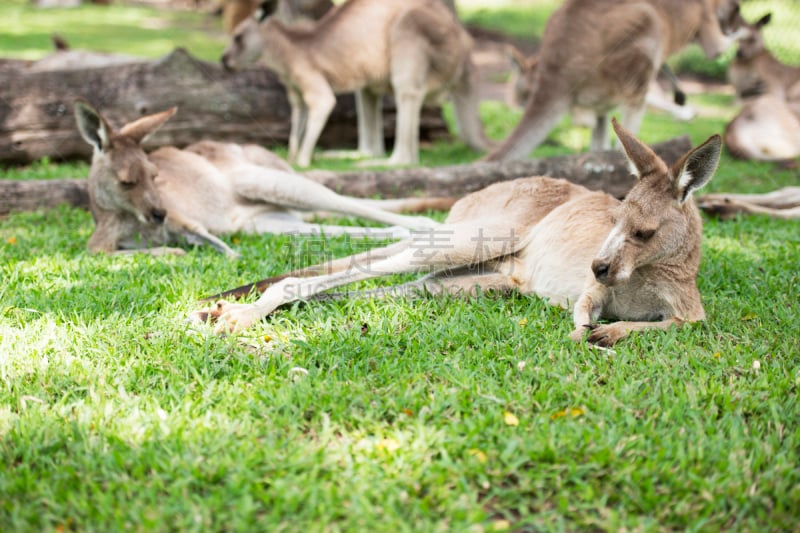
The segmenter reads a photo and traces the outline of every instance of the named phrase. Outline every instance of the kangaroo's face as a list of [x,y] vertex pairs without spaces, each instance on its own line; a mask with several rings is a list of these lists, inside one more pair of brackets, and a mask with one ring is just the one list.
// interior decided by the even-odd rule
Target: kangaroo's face
[[89,182],[91,193],[97,205],[105,210],[125,212],[133,216],[143,224],[160,224],[164,222],[166,213],[154,181],[158,173],[158,169],[147,157],[138,142],[125,136],[114,136],[110,141],[110,148],[94,154]]
[[652,174],[641,178],[639,182],[630,192],[624,202],[612,210],[611,215],[614,225],[592,264],[592,269],[597,280],[606,285],[611,286],[626,282],[636,270],[646,265],[653,264],[673,255],[688,242],[695,241],[698,237],[687,235],[690,226],[686,219],[686,213],[682,205],[675,201],[670,177],[666,175],[667,170],[665,166]]
[[701,236],[701,226],[697,212],[690,199],[692,192],[710,181],[717,166],[721,149],[721,140],[718,134],[688,153],[670,169],[647,145],[640,142],[614,120],[614,127],[634,171],[639,180],[623,202],[610,213],[614,224],[592,264],[592,270],[597,281],[609,287],[627,282],[636,270],[651,264],[679,265],[699,248]]
[[746,61],[754,58],[760,54],[765,50],[765,46],[762,29],[771,19],[771,14],[767,14],[754,24],[746,24],[747,34],[739,43],[736,55],[737,60]]
[[262,30],[261,25],[256,18],[250,17],[239,24],[234,31],[231,40],[223,53],[221,60],[223,67],[227,70],[236,70],[256,63],[260,58],[264,50],[265,44],[262,35]]

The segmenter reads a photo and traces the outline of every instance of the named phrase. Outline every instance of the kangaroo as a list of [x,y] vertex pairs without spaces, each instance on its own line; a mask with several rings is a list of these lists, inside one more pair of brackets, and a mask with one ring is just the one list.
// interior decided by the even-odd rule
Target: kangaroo
[[739,42],[736,56],[729,66],[728,75],[729,79],[735,88],[738,96],[744,98],[766,94],[771,94],[779,98],[796,103],[800,113],[800,66],[792,66],[781,63],[765,46],[762,29],[771,21],[771,12],[760,18],[755,24],[746,24],[747,36]]
[[356,91],[359,136],[358,151],[368,156],[381,158],[385,154],[381,108],[381,95],[392,90],[397,104],[397,120],[394,150],[387,163],[392,165],[411,164],[418,162],[419,115],[423,104],[436,101],[448,92],[452,95],[460,134],[471,148],[482,151],[487,143],[478,114],[478,101],[472,86],[473,67],[470,59],[471,39],[450,10],[439,0],[412,0],[388,2],[381,0],[350,0],[327,13],[319,22],[299,27],[288,27],[266,11],[259,17],[242,21],[222,57],[223,67],[235,69],[261,61],[276,72],[286,87],[291,108],[291,130],[289,144],[289,160],[303,168],[310,164],[314,147],[335,103],[335,94]]
[[[77,100],[74,107],[78,127],[82,136],[94,149],[88,181],[91,212],[97,225],[87,244],[91,252],[124,253],[128,250],[145,251],[155,255],[184,253],[182,249],[163,247],[183,240],[191,244],[208,244],[229,256],[238,255],[217,236],[238,231],[250,233],[325,234],[344,234],[398,238],[409,235],[408,229],[438,228],[439,223],[421,216],[405,216],[388,211],[446,208],[453,202],[446,199],[364,200],[339,195],[324,186],[293,172],[290,166],[274,154],[258,146],[208,141],[198,142],[183,149],[164,147],[146,155],[141,143],[175,114],[176,108],[142,117],[115,131],[87,101]],[[363,217],[395,226],[388,228],[366,228],[310,224],[297,215],[297,210],[334,212]]]
[[[444,224],[430,232],[414,232],[410,238],[367,253],[340,259],[255,284],[266,291],[254,304],[238,304],[221,301],[193,315],[194,321],[216,320],[216,332],[236,331],[250,326],[286,302],[317,297],[324,291],[357,281],[391,274],[430,271],[429,275],[408,284],[368,292],[364,295],[407,295],[421,290],[432,294],[514,289],[548,299],[551,303],[572,308],[574,327],[571,338],[579,342],[588,333],[588,342],[608,347],[631,332],[651,328],[663,329],[704,319],[704,311],[696,284],[701,250],[702,222],[691,192],[705,185],[715,172],[721,149],[721,138],[716,134],[670,167],[613,119],[614,128],[638,180],[624,201],[568,182],[545,177],[531,177],[493,184],[456,202]],[[598,319],[617,320],[606,324],[597,324]],[[242,288],[221,295],[242,294]]]
[[531,90],[522,119],[508,138],[487,156],[487,160],[509,160],[525,158],[540,144],[565,113],[575,106],[590,109],[596,114],[596,123],[592,133],[591,150],[598,150],[609,146],[608,112],[617,106],[621,106],[622,124],[634,134],[638,131],[643,115],[647,92],[659,69],[668,57],[691,42],[699,43],[707,57],[715,57],[741,36],[738,0],[566,0],[548,21],[543,35],[538,64],[532,81]]
[[792,159],[800,156],[800,67],[782,64],[765,46],[762,30],[771,20],[771,14],[767,14],[753,24],[747,25],[748,36],[740,41],[736,56],[729,67],[728,76],[738,95],[743,101],[743,108],[726,127],[724,138],[725,144],[731,154],[739,158],[772,161]]
[[[506,54],[510,61],[511,67],[511,72],[506,88],[506,104],[516,108],[523,108],[530,95],[532,81],[538,62],[538,55],[526,56],[511,44],[506,47]],[[673,100],[669,99],[659,83],[655,80],[649,85],[646,96],[646,104],[649,108],[668,113],[675,119],[685,121],[691,120],[698,113],[695,109],[685,104],[686,96],[679,86],[677,78],[667,64],[661,66],[659,73],[669,80],[673,95]],[[573,107],[570,111],[573,125],[583,126],[593,128],[597,121],[595,114],[591,109],[585,109],[578,107]]]

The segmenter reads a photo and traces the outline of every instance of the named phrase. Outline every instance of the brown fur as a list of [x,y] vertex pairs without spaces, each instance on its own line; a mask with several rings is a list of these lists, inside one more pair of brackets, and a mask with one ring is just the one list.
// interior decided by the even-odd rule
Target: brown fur
[[[115,252],[121,249],[145,250],[155,254],[183,252],[179,249],[160,247],[182,241],[197,244],[208,244],[229,255],[237,255],[217,236],[238,231],[250,233],[333,234],[374,235],[397,238],[409,235],[408,229],[436,228],[439,224],[427,218],[396,214],[391,211],[428,209],[433,199],[392,200],[385,202],[341,196],[321,185],[291,171],[291,167],[272,153],[258,146],[202,141],[183,149],[163,147],[148,155],[141,147],[141,141],[154,132],[176,112],[176,108],[141,118],[115,132],[102,116],[85,101],[78,101],[74,107],[81,136],[95,148],[89,175],[90,206],[97,227],[87,243],[92,252]],[[295,211],[323,211],[363,217],[396,226],[389,228],[368,228],[307,224]]]
[[729,68],[728,75],[739,97],[743,99],[743,107],[739,114],[727,125],[724,138],[726,147],[734,156],[745,159],[768,160],[785,160],[800,157],[800,67],[783,64],[764,46],[763,27],[770,21],[771,15],[766,15],[754,24],[747,25],[749,35],[740,42],[736,56]]
[[592,139],[593,150],[609,146],[607,112],[618,106],[622,106],[622,121],[626,128],[635,133],[640,125],[648,89],[664,61],[691,41],[699,43],[708,57],[717,56],[732,42],[734,36],[723,35],[723,28],[732,30],[738,13],[738,0],[566,0],[548,21],[542,40],[538,63],[523,117],[509,137],[488,156],[489,160],[524,159],[546,136],[564,114],[574,107],[590,108],[597,118]]
[[360,152],[380,158],[384,153],[381,96],[391,90],[394,94],[398,111],[395,145],[389,164],[411,164],[418,160],[419,111],[425,102],[436,101],[448,92],[453,96],[461,135],[470,146],[479,150],[486,145],[477,111],[477,100],[471,88],[472,68],[469,55],[472,40],[452,13],[438,0],[411,0],[392,2],[380,0],[350,0],[330,12],[315,25],[290,28],[271,15],[260,23],[253,19],[242,21],[221,60],[227,68],[235,69],[261,61],[276,72],[286,86],[292,110],[292,130],[289,143],[289,159],[302,167],[309,166],[314,147],[334,105],[336,94],[357,91]]
[[[506,102],[513,107],[523,108],[531,93],[531,89],[538,61],[538,55],[525,56],[512,45],[508,45],[506,53],[511,63],[511,72],[506,88]],[[697,112],[692,107],[676,102],[685,100],[685,96],[677,84],[677,79],[665,64],[660,71],[667,73],[675,98],[670,99],[657,80],[652,81],[646,93],[646,103],[649,108],[669,113],[673,118],[680,120],[689,120],[695,116]],[[572,124],[592,128],[597,124],[597,118],[593,110],[573,106],[570,111]],[[606,149],[610,147],[592,146],[593,149]]]
[[[194,315],[195,320],[216,320],[218,332],[247,328],[281,305],[294,300],[314,298],[326,290],[382,275],[413,272],[431,272],[428,276],[409,284],[366,292],[365,295],[410,294],[422,290],[432,294],[514,289],[547,298],[550,302],[573,309],[574,341],[587,335],[590,342],[609,346],[632,331],[653,328],[662,329],[705,318],[696,282],[699,265],[702,222],[690,193],[710,181],[719,159],[721,139],[715,136],[670,167],[614,121],[618,137],[640,179],[622,203],[604,192],[594,192],[562,180],[543,177],[525,178],[493,185],[458,200],[444,224],[432,232],[415,232],[412,237],[384,248],[318,265],[297,273],[302,277],[279,277],[269,286],[255,304],[235,304],[222,301]],[[608,324],[597,324],[598,319],[615,320]]]

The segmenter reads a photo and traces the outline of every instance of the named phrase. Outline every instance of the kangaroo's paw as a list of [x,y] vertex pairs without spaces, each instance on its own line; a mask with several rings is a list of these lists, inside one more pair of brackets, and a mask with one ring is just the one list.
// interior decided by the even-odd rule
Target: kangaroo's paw
[[611,347],[618,341],[627,335],[625,328],[616,323],[609,324],[602,324],[600,325],[594,324],[588,327],[590,331],[586,340],[590,343],[602,347]]
[[214,330],[216,334],[237,332],[249,328],[262,319],[264,315],[257,305],[249,304],[239,304],[231,303],[221,300],[207,308],[193,313],[189,317],[189,321],[197,323],[210,323],[215,325]]

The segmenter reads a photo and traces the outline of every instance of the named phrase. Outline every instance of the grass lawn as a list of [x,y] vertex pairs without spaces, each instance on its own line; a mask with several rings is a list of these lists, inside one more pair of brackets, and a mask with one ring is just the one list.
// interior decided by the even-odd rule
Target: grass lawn
[[[89,256],[84,245],[94,226],[88,212],[64,207],[0,218],[0,518],[0,531],[572,531],[587,530],[796,531],[800,506],[800,424],[799,223],[756,217],[724,222],[706,220],[699,286],[709,319],[692,327],[632,335],[608,353],[570,342],[571,315],[534,297],[423,298],[291,304],[245,334],[219,338],[183,322],[202,296],[332,256],[343,256],[381,243],[352,240],[233,235],[225,239],[243,255],[233,262],[208,248],[191,249],[185,257]],[[124,7],[39,12],[18,0],[0,5],[0,15],[15,22],[0,32],[0,55],[34,55],[45,50],[51,27],[41,21],[75,16],[64,28],[105,16],[120,52],[159,55],[142,20],[164,32],[152,40],[200,42],[206,22],[201,16]],[[640,136],[650,143],[687,132],[696,144],[721,129],[736,110],[732,96],[714,94],[689,97],[702,113],[691,125],[648,113]],[[724,158],[709,191],[765,191],[797,182],[797,171]],[[86,175],[87,165],[41,162],[25,168],[0,168],[0,178],[37,179]],[[562,123],[535,155],[572,152],[588,144],[588,134]],[[456,142],[425,147],[421,157],[426,165],[464,162],[480,157]],[[499,103],[484,102],[482,113],[492,137],[503,138],[520,115]],[[189,19],[200,25],[184,36],[169,26]],[[41,45],[14,38],[39,31]]]

